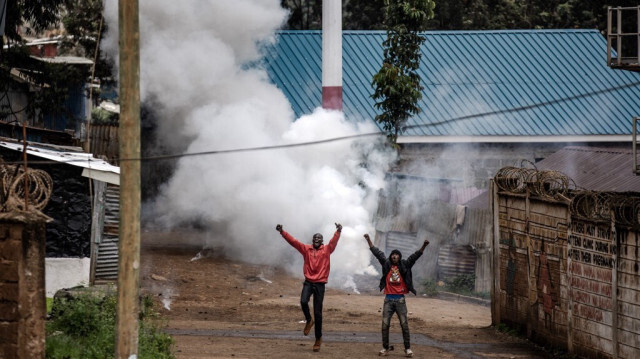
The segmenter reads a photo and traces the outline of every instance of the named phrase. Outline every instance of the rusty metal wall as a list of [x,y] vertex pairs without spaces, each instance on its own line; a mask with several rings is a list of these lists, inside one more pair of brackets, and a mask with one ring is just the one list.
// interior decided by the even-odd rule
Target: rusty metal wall
[[108,184],[105,192],[104,213],[102,236],[98,245],[95,268],[95,273],[92,274],[96,282],[108,282],[117,280],[118,268],[119,221],[119,186]]
[[470,245],[475,253],[475,273],[476,279],[475,292],[489,292],[491,289],[491,280],[492,276],[491,265],[491,222],[492,214],[489,209],[485,209],[467,208],[465,222],[460,232],[455,239],[456,243],[466,244]]
[[529,338],[540,343],[554,345],[580,357],[619,358],[640,358],[640,298],[639,247],[637,230],[624,229],[613,222],[588,220],[571,214],[569,203],[533,197],[527,194],[513,194],[495,190],[494,201],[494,244],[498,250],[494,258],[497,271],[493,297],[497,301],[492,308],[493,323],[504,322],[525,328]]
[[113,165],[118,165],[119,153],[118,126],[102,125],[92,125],[90,129],[90,151],[96,158],[103,158]]
[[470,245],[464,245],[446,244],[441,246],[438,255],[438,279],[443,280],[449,278],[454,278],[463,275],[474,275],[475,273],[476,255]]

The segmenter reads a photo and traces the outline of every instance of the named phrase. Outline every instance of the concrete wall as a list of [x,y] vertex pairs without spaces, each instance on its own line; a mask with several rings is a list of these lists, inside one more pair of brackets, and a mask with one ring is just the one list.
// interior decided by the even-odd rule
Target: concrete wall
[[497,171],[506,166],[520,166],[523,159],[534,163],[568,145],[579,145],[601,147],[622,147],[629,149],[630,143],[433,143],[415,144],[403,144],[400,153],[400,163],[397,169],[398,172],[433,178],[446,178],[463,180],[462,185],[466,187],[489,188],[489,183]]
[[45,258],[45,288],[46,296],[51,298],[59,289],[70,288],[77,286],[89,286],[90,264],[90,258]]
[[[532,196],[528,192],[520,194],[501,192],[494,190],[494,264],[494,284],[492,314],[494,324],[503,322],[526,329],[527,336],[537,342],[563,348],[580,357],[595,358],[640,358],[640,307],[639,236],[640,224],[633,225],[617,223],[615,215],[610,219],[581,217],[572,211],[571,196],[562,201]],[[635,198],[635,209],[640,203],[640,194],[624,194]]]
[[45,328],[46,307],[44,289],[45,224],[45,220],[39,216],[28,213],[1,213],[0,218],[0,358],[44,358]]

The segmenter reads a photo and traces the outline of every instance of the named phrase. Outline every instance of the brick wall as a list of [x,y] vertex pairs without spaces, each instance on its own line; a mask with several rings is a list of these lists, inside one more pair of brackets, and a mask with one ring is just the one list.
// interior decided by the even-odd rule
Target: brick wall
[[[572,213],[568,202],[540,198],[526,194],[495,192],[494,215],[496,253],[494,259],[497,270],[493,296],[496,301],[492,307],[493,324],[502,322],[526,329],[527,336],[535,342],[556,346],[582,358],[640,358],[640,289],[638,285],[640,277],[639,255],[640,251],[638,225],[626,226],[616,222],[615,217],[607,221],[580,217]],[[640,193],[628,194],[636,199],[640,204]]]
[[45,300],[44,271],[45,243],[45,227],[46,217],[37,214],[27,213],[1,213],[0,218],[0,359],[19,358],[44,358],[46,304]]

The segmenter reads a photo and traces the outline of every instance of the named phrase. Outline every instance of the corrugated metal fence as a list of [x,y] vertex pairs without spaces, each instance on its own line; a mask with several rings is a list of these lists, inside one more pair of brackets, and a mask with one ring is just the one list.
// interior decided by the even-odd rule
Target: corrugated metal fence
[[91,281],[93,283],[108,282],[117,280],[118,266],[119,218],[119,186],[103,183],[105,182],[94,181],[96,189],[95,197],[92,236],[92,250]]
[[118,165],[119,153],[119,148],[118,133],[119,127],[117,126],[103,125],[92,125],[90,128],[90,152],[96,157],[106,159],[110,164]]
[[483,209],[467,208],[465,222],[459,234],[456,238],[455,243],[469,245],[472,249],[474,254],[472,258],[475,262],[474,273],[476,277],[475,288],[475,292],[486,293],[491,292],[491,281],[492,277],[491,264],[491,242],[492,238],[491,225],[492,212],[488,209]]

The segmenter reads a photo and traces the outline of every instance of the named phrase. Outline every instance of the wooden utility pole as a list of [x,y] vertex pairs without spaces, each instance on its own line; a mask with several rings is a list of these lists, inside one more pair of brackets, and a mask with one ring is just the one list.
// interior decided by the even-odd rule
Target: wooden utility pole
[[118,291],[116,339],[116,359],[137,358],[138,345],[139,281],[140,257],[140,160],[140,102],[139,79],[139,23],[138,0],[119,0],[119,12],[120,102],[121,106],[119,135],[120,167],[120,213]]

